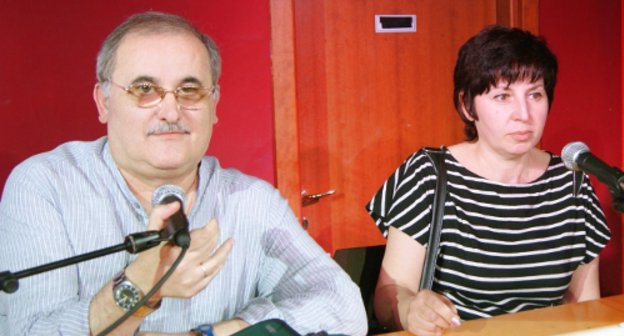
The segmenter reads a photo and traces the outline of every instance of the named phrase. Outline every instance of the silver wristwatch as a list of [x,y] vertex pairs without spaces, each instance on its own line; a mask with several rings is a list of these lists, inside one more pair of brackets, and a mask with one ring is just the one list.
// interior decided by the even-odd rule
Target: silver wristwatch
[[[140,288],[130,281],[126,276],[124,270],[115,275],[113,282],[113,297],[116,304],[126,311],[130,310],[142,299],[144,295]],[[159,300],[152,304],[147,303],[141,306],[133,315],[135,316],[144,317],[160,307],[161,300]]]

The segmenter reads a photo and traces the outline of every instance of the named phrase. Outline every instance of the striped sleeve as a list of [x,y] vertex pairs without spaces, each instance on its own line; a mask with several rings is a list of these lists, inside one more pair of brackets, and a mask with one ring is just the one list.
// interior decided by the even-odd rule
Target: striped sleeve
[[422,151],[418,151],[406,159],[383,184],[366,206],[368,212],[383,235],[387,236],[389,228],[394,227],[407,234],[423,245],[427,242],[429,226],[431,217],[431,207],[435,191],[436,175],[432,163]]
[[579,196],[581,206],[584,210],[585,218],[586,234],[585,238],[586,250],[585,256],[583,260],[583,264],[587,264],[596,258],[600,252],[606,245],[610,238],[610,230],[607,224],[598,199],[591,183],[587,175],[584,175],[583,182]]

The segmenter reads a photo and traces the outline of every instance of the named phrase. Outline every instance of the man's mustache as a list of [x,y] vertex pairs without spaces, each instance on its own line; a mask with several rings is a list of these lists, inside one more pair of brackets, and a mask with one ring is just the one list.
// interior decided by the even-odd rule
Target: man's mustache
[[156,127],[149,130],[148,129],[147,135],[152,135],[164,133],[170,133],[174,132],[181,133],[186,133],[186,134],[190,133],[190,129],[187,127],[176,122],[167,122],[169,123],[164,123],[159,125]]

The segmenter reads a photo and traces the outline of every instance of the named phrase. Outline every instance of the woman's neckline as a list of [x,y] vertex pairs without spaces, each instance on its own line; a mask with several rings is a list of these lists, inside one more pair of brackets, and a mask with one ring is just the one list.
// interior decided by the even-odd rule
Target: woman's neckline
[[524,187],[532,185],[544,179],[549,171],[549,167],[553,165],[554,155],[548,151],[543,151],[549,155],[549,160],[547,165],[543,171],[535,178],[531,180],[524,183],[517,183],[503,182],[492,179],[487,178],[473,171],[468,168],[461,162],[457,158],[450,149],[446,146],[442,146],[442,148],[449,158],[457,167],[465,172],[471,176],[487,182],[493,184],[510,187]]

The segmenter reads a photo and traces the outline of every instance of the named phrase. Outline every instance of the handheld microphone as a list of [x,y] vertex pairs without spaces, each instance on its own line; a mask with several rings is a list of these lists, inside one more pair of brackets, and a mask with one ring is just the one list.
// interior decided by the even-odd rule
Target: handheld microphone
[[616,167],[610,166],[592,154],[591,154],[587,145],[582,142],[571,142],[564,146],[561,156],[564,163],[567,168],[574,171],[583,171],[597,177],[599,181],[605,184],[613,195],[621,196],[624,191],[624,173]]
[[177,211],[166,220],[166,226],[160,232],[161,238],[169,241],[178,246],[185,248],[189,247],[190,243],[189,226],[187,218],[184,213],[185,203],[185,193],[180,187],[170,184],[166,184],[159,187],[153,192],[152,199],[152,206],[167,204],[174,202],[180,202],[180,209]]

